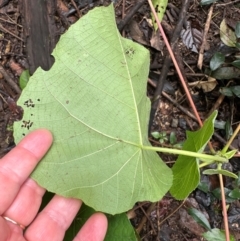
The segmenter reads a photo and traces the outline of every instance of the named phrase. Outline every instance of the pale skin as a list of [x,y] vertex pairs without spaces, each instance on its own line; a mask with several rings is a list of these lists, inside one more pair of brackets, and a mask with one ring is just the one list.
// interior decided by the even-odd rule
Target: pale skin
[[[38,210],[41,204],[43,196],[46,190],[40,186],[33,180],[29,176],[38,163],[50,147],[52,142],[52,136],[50,132],[44,129],[40,129],[33,132],[28,135],[10,152],[0,160],[0,241],[59,241],[63,240],[66,229],[67,230],[82,204],[81,200],[70,198],[66,198],[55,195],[48,205],[39,214]],[[107,221],[106,216],[101,213],[97,213],[90,217],[74,239],[74,241],[100,241],[104,240],[107,228]],[[1,216],[6,216],[27,228],[24,230],[19,226],[6,220]]]

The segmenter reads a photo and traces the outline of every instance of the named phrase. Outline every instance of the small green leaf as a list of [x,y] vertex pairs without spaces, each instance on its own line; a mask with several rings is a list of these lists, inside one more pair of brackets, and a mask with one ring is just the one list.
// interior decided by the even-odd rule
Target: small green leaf
[[[203,236],[206,240],[211,241],[226,241],[225,232],[222,230],[216,228],[212,229],[212,230],[205,233],[203,233]],[[231,234],[230,237],[230,241],[235,241],[234,237]]]
[[170,134],[169,141],[170,139],[170,144],[174,145],[177,141],[177,138],[175,132],[171,132]]
[[151,134],[155,139],[159,139],[160,137],[160,133],[157,131],[153,132]]
[[223,19],[220,25],[220,37],[223,43],[228,46],[231,47],[235,47],[236,45],[237,40],[236,37],[235,33],[227,26],[226,21],[227,20]]
[[[227,203],[231,203],[232,202],[236,200],[234,199],[230,197],[229,198],[229,194],[232,190],[229,189],[224,187],[225,198]],[[221,200],[222,199],[222,195],[221,197],[222,193],[221,188],[217,188],[213,190],[212,193],[218,200]]]
[[240,21],[238,21],[236,25],[235,32],[235,33],[238,39],[239,37],[240,39]]
[[235,96],[239,98],[240,98],[240,86],[233,86],[229,87],[223,87],[219,89],[221,90],[219,90],[223,95],[228,96],[230,97]]
[[219,89],[220,93],[226,96],[231,97],[233,96],[233,94],[232,90],[228,87],[223,87]]
[[231,64],[236,67],[239,68],[240,68],[240,60],[236,60],[231,63]]
[[229,196],[230,197],[236,199],[240,199],[240,192],[239,188],[237,188],[233,190],[228,194]]
[[211,226],[210,226],[209,222],[205,216],[206,215],[201,214],[203,213],[194,208],[189,208],[191,209],[188,209],[189,216],[190,214],[194,219],[194,220],[205,228],[210,231],[211,230]]
[[238,41],[236,44],[236,49],[237,47],[240,51],[240,43]]
[[206,193],[210,192],[209,191],[209,184],[205,182],[200,182],[198,185],[198,189]]
[[24,70],[20,76],[19,83],[21,89],[23,90],[27,84],[29,80],[30,76],[29,70]]
[[[200,180],[200,176],[199,172],[198,161],[196,158],[187,156],[180,155],[174,165],[172,169],[174,176],[173,184],[170,190],[170,192],[176,199],[181,200],[187,197],[197,186]],[[202,153],[207,143],[210,139],[214,131],[214,124],[213,124],[217,114],[216,110],[205,122],[202,128],[195,132],[187,132],[187,138],[183,146],[183,150],[193,151],[198,153]]]
[[238,96],[236,97],[240,98],[240,86],[233,86],[231,87],[230,87],[235,96]]
[[184,141],[180,142],[179,142],[173,145],[174,148],[178,149],[182,149],[184,144]]
[[225,130],[225,135],[227,140],[230,140],[228,139],[232,136],[233,132],[231,124],[229,120],[226,121]]
[[220,120],[215,120],[214,125],[215,128],[225,130],[225,128],[226,122],[222,120],[218,121]]
[[224,63],[225,59],[225,57],[222,53],[216,52],[213,56],[210,61],[210,67],[212,71],[213,71],[217,69]]
[[[165,13],[168,2],[168,0],[152,0],[153,5],[155,9],[160,22],[161,22],[163,17]],[[153,13],[152,15],[151,13],[153,22],[153,26],[155,30],[156,32],[158,28],[158,27],[155,19]]]
[[213,78],[221,80],[227,79],[238,78],[240,75],[240,69],[233,67],[222,67],[212,72],[211,75]]
[[232,150],[228,152],[223,154],[223,156],[227,158],[227,159],[231,159],[235,154],[237,151],[238,150]]
[[201,3],[199,4],[204,5],[208,5],[216,2],[217,1],[219,0],[201,0]]
[[238,177],[237,175],[229,171],[221,169],[222,170],[216,169],[206,169],[208,170],[204,170],[203,173],[203,174],[208,175],[222,174],[222,175],[230,177],[237,179]]

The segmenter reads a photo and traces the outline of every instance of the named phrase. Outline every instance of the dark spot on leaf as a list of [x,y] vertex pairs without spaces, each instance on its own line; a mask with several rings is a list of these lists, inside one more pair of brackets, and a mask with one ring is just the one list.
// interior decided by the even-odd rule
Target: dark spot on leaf
[[25,133],[22,133],[23,136],[25,136]]
[[135,49],[133,47],[129,47],[125,49],[125,53],[128,57],[132,58],[135,53]]
[[33,103],[32,99],[28,99],[30,100],[26,100],[24,103],[25,106],[28,107],[34,107],[34,103]]
[[40,101],[40,99],[37,99],[37,101]]
[[66,100],[66,104],[69,104],[69,100]]

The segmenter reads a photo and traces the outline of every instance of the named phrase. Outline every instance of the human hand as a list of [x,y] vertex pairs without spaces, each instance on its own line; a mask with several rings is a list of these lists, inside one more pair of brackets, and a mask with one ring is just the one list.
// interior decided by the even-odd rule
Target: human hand
[[[0,160],[0,241],[54,241],[63,240],[65,232],[68,228],[78,211],[81,205],[81,200],[70,198],[66,198],[56,195],[53,198],[45,208],[39,214],[38,211],[41,204],[45,189],[41,187],[33,180],[29,176],[37,164],[47,151],[52,143],[52,136],[50,132],[42,129],[34,131],[28,135],[10,152]],[[106,216],[100,213],[93,214],[79,232],[73,241],[103,241],[107,227],[107,221]],[[25,232],[22,230],[27,227]]]

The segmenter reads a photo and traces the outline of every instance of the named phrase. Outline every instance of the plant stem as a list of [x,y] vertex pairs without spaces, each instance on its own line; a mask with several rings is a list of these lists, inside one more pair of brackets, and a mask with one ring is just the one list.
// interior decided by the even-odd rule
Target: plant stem
[[199,163],[199,168],[203,168],[203,167],[211,164],[215,162],[213,161],[209,163],[208,162],[204,162],[200,164]]
[[159,152],[174,154],[181,155],[189,156],[201,159],[202,159],[204,163],[205,159],[207,163],[207,160],[221,162],[219,163],[224,163],[228,162],[228,159],[225,158],[217,155],[210,155],[196,152],[183,150],[175,149],[160,147],[147,146],[143,146],[140,148],[147,150],[149,150]]
[[230,139],[229,139],[227,143],[222,150],[221,153],[224,154],[226,153],[229,147],[236,136],[240,130],[240,124],[238,124],[238,125]]
[[[223,208],[222,213],[224,220],[225,233],[226,241],[230,241],[229,232],[228,219],[226,207],[225,192],[223,183],[223,179],[222,174],[218,174],[219,178],[221,191],[222,207]],[[222,164],[219,164],[218,167],[218,169],[221,169]]]

